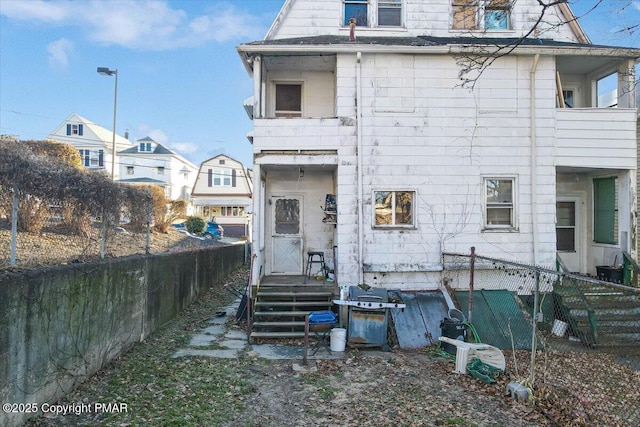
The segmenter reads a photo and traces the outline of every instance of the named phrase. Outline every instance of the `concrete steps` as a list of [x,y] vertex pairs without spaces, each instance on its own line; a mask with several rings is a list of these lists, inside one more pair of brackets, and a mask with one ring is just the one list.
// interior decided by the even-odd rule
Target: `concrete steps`
[[588,345],[605,347],[616,346],[635,346],[640,345],[640,294],[632,290],[608,285],[604,282],[597,284],[589,284],[577,286],[570,282],[556,286],[555,291],[560,299],[560,308],[569,322],[571,334],[578,337],[582,342]]

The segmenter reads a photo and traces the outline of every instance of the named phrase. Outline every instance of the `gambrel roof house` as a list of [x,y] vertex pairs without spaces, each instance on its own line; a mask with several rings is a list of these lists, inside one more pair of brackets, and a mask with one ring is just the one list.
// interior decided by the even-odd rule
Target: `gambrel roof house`
[[[253,104],[246,107],[253,120],[254,183],[254,282],[267,276],[303,274],[308,251],[324,251],[341,285],[367,285],[412,290],[439,288],[443,280],[442,252],[468,253],[471,246],[484,255],[555,267],[557,256],[571,272],[595,273],[595,265],[611,265],[624,251],[632,252],[635,237],[636,119],[634,72],[640,49],[592,45],[565,2],[548,8],[537,29],[531,29],[543,11],[538,1],[405,0],[286,0],[264,39],[236,47],[254,85]],[[609,81],[618,91],[615,109],[597,102]],[[472,66],[466,74],[462,70],[492,53],[491,64],[479,74]]]
[[198,167],[178,154],[147,136],[147,137],[137,140],[134,146],[125,150],[118,152],[120,182],[130,184],[149,184],[164,187],[166,197],[172,200],[180,199],[188,201],[196,178]]
[[223,226],[226,236],[246,236],[250,238],[250,230],[251,226],[250,217],[252,210],[252,180],[249,169],[245,168],[242,163],[221,153],[201,163],[192,193],[193,200],[196,215],[214,221]]
[[[103,171],[111,176],[113,153],[113,135],[112,131],[106,129],[75,113],[73,113],[62,122],[47,138],[56,141],[69,144],[80,150],[80,154],[82,158],[84,166],[90,169]],[[116,134],[115,138],[116,146],[116,151],[125,150],[133,145],[128,139]]]

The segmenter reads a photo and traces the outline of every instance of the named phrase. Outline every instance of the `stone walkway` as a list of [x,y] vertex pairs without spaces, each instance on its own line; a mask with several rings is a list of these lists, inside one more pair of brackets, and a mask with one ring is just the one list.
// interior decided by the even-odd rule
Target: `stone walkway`
[[[212,318],[207,321],[209,325],[192,336],[188,348],[179,349],[173,356],[175,358],[193,356],[201,356],[217,358],[236,358],[241,354],[245,354],[250,357],[256,357],[266,359],[303,361],[303,347],[299,345],[267,344],[252,345],[248,343],[246,330],[236,324],[236,313],[240,303],[239,299]],[[309,361],[321,359],[340,359],[344,357],[346,352],[330,352],[321,347],[315,355],[308,354]]]

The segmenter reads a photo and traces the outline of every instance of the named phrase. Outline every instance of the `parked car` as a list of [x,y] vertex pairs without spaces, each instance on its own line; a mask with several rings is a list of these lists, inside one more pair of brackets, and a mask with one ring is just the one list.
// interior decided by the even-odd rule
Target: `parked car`
[[[224,228],[215,222],[211,221],[207,221],[205,230],[199,235],[207,239],[211,239],[224,237]],[[180,231],[181,230],[186,232],[184,223],[176,223],[172,226]]]

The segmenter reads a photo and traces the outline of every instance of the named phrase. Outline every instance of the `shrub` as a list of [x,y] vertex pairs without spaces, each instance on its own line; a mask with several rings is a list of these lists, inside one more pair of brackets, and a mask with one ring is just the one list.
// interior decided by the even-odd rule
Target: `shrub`
[[203,218],[192,216],[185,221],[185,227],[187,231],[193,234],[199,234],[205,230],[206,224]]

